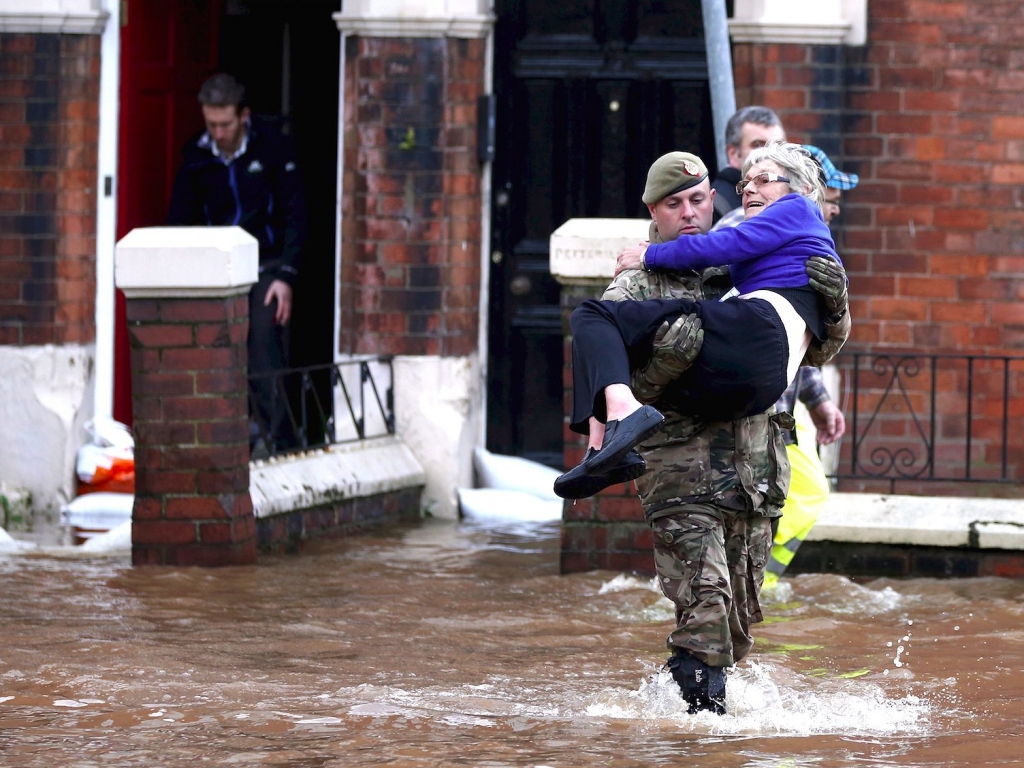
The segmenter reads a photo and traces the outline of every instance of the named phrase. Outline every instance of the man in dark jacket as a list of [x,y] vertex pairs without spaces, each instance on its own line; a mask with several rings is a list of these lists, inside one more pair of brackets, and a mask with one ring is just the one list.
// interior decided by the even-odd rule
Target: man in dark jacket
[[[306,225],[303,196],[292,143],[269,123],[254,119],[245,103],[245,88],[229,74],[215,74],[203,84],[198,94],[206,129],[184,144],[181,164],[173,188],[167,220],[168,225],[197,226],[240,226],[259,241],[259,282],[250,290],[248,356],[250,376],[288,368],[286,328],[291,316],[294,284],[299,271]],[[261,434],[273,434],[279,449],[292,443],[290,424],[283,406],[286,397],[273,376],[255,378],[251,391],[255,397],[251,434],[254,443]]]
[[736,192],[736,185],[741,179],[740,171],[747,156],[752,150],[766,145],[769,141],[777,139],[786,140],[786,135],[779,117],[771,108],[756,105],[742,108],[733,114],[727,122],[725,132],[725,146],[728,165],[719,169],[711,187],[716,193],[714,208],[714,222],[741,205],[740,195]]

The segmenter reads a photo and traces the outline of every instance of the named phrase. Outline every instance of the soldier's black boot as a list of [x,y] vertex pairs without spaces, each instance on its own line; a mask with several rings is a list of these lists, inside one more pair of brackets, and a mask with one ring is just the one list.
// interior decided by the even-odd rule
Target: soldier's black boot
[[684,652],[678,650],[666,664],[673,678],[679,686],[684,700],[688,705],[688,713],[693,714],[699,711],[710,711],[720,715],[725,714],[725,691],[726,677],[724,669],[719,667],[712,667]]

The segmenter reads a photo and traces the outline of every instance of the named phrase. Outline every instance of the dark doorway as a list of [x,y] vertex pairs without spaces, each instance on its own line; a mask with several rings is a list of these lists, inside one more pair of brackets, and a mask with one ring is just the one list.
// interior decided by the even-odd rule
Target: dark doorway
[[[291,335],[291,366],[296,367],[319,365],[333,362],[335,287],[336,186],[338,133],[340,34],[331,16],[341,8],[339,0],[304,0],[288,3],[277,0],[227,0],[220,24],[220,68],[233,74],[246,85],[253,113],[280,119],[284,130],[293,136],[304,183],[309,229],[302,269],[296,284]],[[316,378],[321,402],[329,407],[332,401],[329,374]],[[322,435],[310,434],[310,442],[319,442]]]
[[[293,366],[324,364],[333,361],[337,152],[340,36],[331,14],[340,8],[340,0],[303,0],[287,4],[274,0],[170,0],[158,3],[131,0],[123,5],[118,203],[118,238],[134,227],[162,225],[183,142],[203,125],[196,94],[204,78],[219,70],[229,71],[245,83],[254,112],[280,119],[296,140],[305,189],[309,219],[309,238],[303,269],[296,284],[291,336],[291,362]],[[118,315],[115,372],[115,418],[131,424],[131,399],[126,334],[122,307]]]
[[589,0],[555,3],[544,0],[497,0],[494,89],[497,100],[496,154],[493,168],[487,448],[498,453],[518,455],[561,468],[563,441],[563,343],[558,284],[549,274],[549,235],[572,217],[650,217],[640,199],[649,165],[661,154],[676,149],[698,153],[713,170],[715,149],[700,0],[667,3],[657,0]]

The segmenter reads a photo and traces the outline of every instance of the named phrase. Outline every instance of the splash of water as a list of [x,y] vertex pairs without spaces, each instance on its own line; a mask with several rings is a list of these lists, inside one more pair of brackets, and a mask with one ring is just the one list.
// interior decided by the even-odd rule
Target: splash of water
[[598,701],[591,702],[584,710],[589,717],[657,722],[668,718],[689,731],[729,735],[776,735],[799,736],[834,734],[852,736],[920,735],[927,732],[934,712],[933,704],[916,696],[889,699],[880,687],[864,680],[832,679],[824,681],[787,674],[783,682],[776,666],[745,661],[743,666],[730,670],[727,686],[726,715],[721,717],[706,713],[689,714],[668,671],[655,670],[644,679],[636,691],[606,691]]

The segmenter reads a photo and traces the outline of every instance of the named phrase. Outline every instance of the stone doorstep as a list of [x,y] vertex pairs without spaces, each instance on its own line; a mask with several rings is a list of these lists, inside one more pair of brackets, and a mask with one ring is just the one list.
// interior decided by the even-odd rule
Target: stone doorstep
[[1024,500],[1010,499],[911,496],[832,493],[824,511],[807,537],[807,541],[823,541],[842,543],[933,546],[932,547],[1024,550]]
[[405,444],[397,438],[389,436],[333,446],[329,449],[251,463],[250,468],[250,494],[257,519],[319,506],[345,499],[371,496],[425,484],[426,477],[422,467]]

